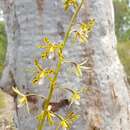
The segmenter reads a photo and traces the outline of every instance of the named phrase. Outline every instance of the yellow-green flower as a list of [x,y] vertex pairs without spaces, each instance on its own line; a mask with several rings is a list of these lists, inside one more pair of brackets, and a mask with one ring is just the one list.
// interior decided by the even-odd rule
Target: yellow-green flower
[[83,43],[87,41],[88,39],[88,34],[92,31],[95,24],[95,20],[94,19],[90,19],[89,21],[85,23],[86,22],[81,23],[80,25],[80,29],[75,31],[73,32],[75,32],[74,41],[77,39],[79,39],[80,42]]
[[36,47],[41,48],[45,49],[44,50],[41,55],[41,56],[43,60],[47,59],[50,53],[53,53],[58,51],[63,48],[63,43],[59,43],[57,44],[53,43],[52,43],[47,37],[43,38],[42,42],[43,40],[43,45],[39,45]]
[[56,130],[59,130],[60,126],[61,127],[64,129],[70,129],[70,126],[66,119],[67,118],[65,118],[60,115],[56,115],[60,120],[60,121],[57,126]]
[[64,58],[62,50],[60,49],[58,52],[59,60],[62,61],[64,60]]
[[43,110],[37,117],[38,122],[39,121],[43,120],[44,112]]
[[56,72],[52,69],[43,69],[42,65],[39,63],[37,59],[35,59],[34,64],[35,65],[37,69],[37,73],[35,77],[33,78],[32,82],[33,84],[37,84],[42,78],[47,77],[49,79],[50,79],[49,75],[53,74]]
[[23,97],[19,99],[19,103],[23,105],[27,104],[27,98],[28,97],[24,96]]
[[39,121],[43,120],[44,113],[45,115],[46,113],[46,117],[48,122],[50,126],[54,125],[54,120],[53,119],[55,116],[53,112],[51,110],[51,106],[49,105],[47,110],[46,111],[42,111],[37,117],[37,118]]
[[41,65],[38,61],[37,59],[34,60],[34,64],[40,72],[41,71],[43,70],[43,69]]
[[65,0],[64,7],[65,10],[68,10],[69,7],[72,6],[75,8],[79,7],[78,6],[78,4],[77,0]]
[[69,123],[71,126],[79,117],[79,115],[74,114],[74,112],[70,112],[66,115],[66,119]]
[[62,120],[60,123],[61,127],[64,128],[68,128],[69,127],[66,121],[67,120]]
[[64,117],[60,116],[62,115],[57,115],[57,117],[61,120],[56,129],[57,130],[61,127],[64,129],[70,129],[72,125],[72,124],[80,117],[72,112],[68,112],[68,114]]
[[37,74],[32,81],[33,84],[37,84],[42,78],[47,77],[49,79],[50,79],[49,76],[50,74],[54,74],[56,72],[52,69],[44,69],[44,70],[37,72]]
[[20,97],[18,101],[19,101],[19,105],[26,105],[27,107],[28,113],[29,111],[28,104],[27,95],[26,95],[22,93],[16,88],[12,87],[13,91],[20,96]]
[[80,96],[80,91],[76,90],[73,90],[72,94],[70,98],[71,103],[70,104],[76,103],[74,104],[79,104]]
[[82,69],[87,70],[91,69],[89,68],[91,67],[87,67],[86,68],[85,63],[87,63],[87,60],[83,61],[82,63],[78,64],[75,63],[75,72],[77,76],[78,77],[82,77]]

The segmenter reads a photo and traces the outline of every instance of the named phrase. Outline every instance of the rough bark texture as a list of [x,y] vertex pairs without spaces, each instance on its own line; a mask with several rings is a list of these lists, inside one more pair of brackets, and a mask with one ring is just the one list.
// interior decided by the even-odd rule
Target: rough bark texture
[[[88,44],[84,45],[79,45],[79,44],[72,48],[68,42],[66,49],[65,54],[68,58],[78,62],[82,61],[88,57],[89,60],[86,66],[92,67],[92,72],[84,72],[84,76],[83,80],[77,79],[70,71],[69,67],[66,65],[63,66],[65,67],[59,77],[59,84],[63,86],[67,84],[68,86],[80,88],[81,87],[87,87],[92,91],[88,92],[84,92],[81,99],[80,106],[73,106],[73,109],[79,113],[80,113],[81,117],[75,124],[71,129],[76,130],[130,130],[129,113],[129,100],[127,84],[123,70],[117,55],[116,48],[116,41],[114,29],[114,15],[112,3],[112,0],[86,0],[82,9],[80,13],[80,17],[85,21],[92,17],[96,19],[96,24],[93,32],[90,37]],[[27,72],[27,69],[33,67],[33,61],[35,57],[40,57],[40,53],[36,46],[44,36],[48,36],[50,40],[55,41],[59,41],[63,40],[63,36],[70,19],[72,15],[72,9],[66,14],[63,10],[63,5],[60,0],[0,0],[1,4],[3,8],[6,21],[6,26],[8,38],[8,46],[6,60],[6,65],[0,85],[3,90],[12,95],[11,86],[17,85],[21,91],[25,92],[36,92],[45,95],[47,94],[48,90],[46,81],[44,81],[44,85],[37,87],[32,87],[31,80],[33,76],[31,72]],[[41,108],[41,98],[36,104],[30,103],[31,113],[32,114],[28,114],[25,107],[18,109],[14,118],[18,130],[35,130],[37,125],[35,118],[38,113],[38,108]],[[65,97],[65,94],[59,94],[56,92],[53,100],[59,100]],[[47,126],[46,126],[45,130],[53,130]],[[67,67],[68,71],[66,72]]]

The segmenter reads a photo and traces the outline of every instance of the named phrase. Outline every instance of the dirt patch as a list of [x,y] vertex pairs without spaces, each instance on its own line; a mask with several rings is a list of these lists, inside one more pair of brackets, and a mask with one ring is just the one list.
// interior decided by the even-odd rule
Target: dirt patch
[[3,94],[5,101],[5,106],[0,109],[0,130],[16,130],[14,129],[13,120],[14,106],[13,100],[9,95]]

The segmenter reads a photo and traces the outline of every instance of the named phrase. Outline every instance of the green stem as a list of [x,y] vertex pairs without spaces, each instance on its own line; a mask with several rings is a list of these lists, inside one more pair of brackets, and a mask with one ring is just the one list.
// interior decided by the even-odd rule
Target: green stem
[[65,35],[64,40],[64,48],[66,44],[69,36],[70,30],[71,32],[71,28],[73,25],[74,21],[75,21],[79,11],[81,8],[84,1],[85,0],[82,0],[79,6],[76,11],[72,17],[72,18],[68,27],[68,29]]
[[[49,94],[45,103],[44,107],[44,111],[43,118],[38,126],[38,130],[42,130],[44,126],[44,124],[46,117],[46,112],[48,108],[48,106],[50,102],[51,98],[53,94],[54,90],[55,87],[53,83],[57,80],[58,75],[61,69],[62,61],[60,60],[59,59],[58,63],[55,75],[51,83],[49,89],[50,87]],[[67,41],[69,37],[70,32],[74,22],[75,21],[79,11],[82,6],[84,0],[82,0],[79,6],[80,7],[77,7],[76,11],[72,17],[72,18],[68,27],[68,29],[65,35],[63,42],[63,50],[66,45]]]

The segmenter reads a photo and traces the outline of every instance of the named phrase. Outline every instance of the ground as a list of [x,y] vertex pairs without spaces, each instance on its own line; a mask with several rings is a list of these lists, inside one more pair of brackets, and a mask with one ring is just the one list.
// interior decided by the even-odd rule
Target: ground
[[14,107],[12,98],[8,95],[7,95],[0,91],[0,130],[14,130],[13,127],[13,123],[12,122],[13,116],[12,116],[14,111]]

